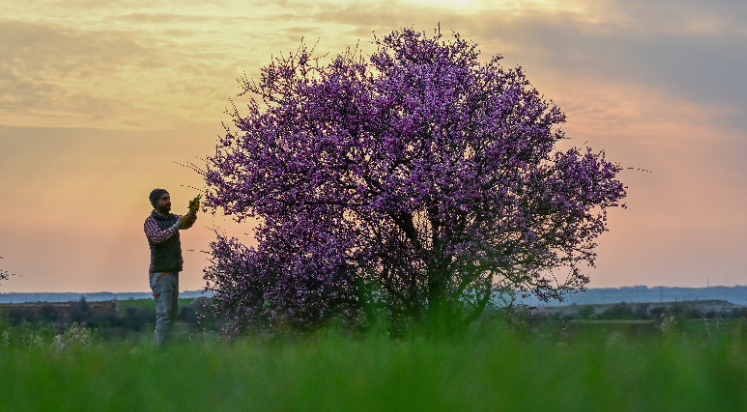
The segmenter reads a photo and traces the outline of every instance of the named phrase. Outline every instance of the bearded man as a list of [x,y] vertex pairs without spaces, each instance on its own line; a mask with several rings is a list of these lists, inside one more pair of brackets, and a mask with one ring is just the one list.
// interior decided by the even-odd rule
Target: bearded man
[[164,189],[154,189],[150,194],[149,199],[154,208],[150,216],[145,220],[144,229],[151,249],[151,260],[149,272],[150,284],[152,290],[156,308],[156,325],[154,334],[157,346],[161,346],[166,342],[178,312],[179,273],[183,268],[183,262],[179,231],[190,228],[196,220],[196,213],[199,208],[199,196],[189,203],[189,212],[185,215],[175,215],[171,213],[171,202],[169,193]]

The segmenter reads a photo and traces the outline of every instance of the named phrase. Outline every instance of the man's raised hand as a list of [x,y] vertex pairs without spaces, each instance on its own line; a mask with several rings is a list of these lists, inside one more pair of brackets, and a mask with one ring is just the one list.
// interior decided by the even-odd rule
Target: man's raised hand
[[186,226],[188,219],[189,218],[185,215],[186,216],[181,216],[178,218],[177,219],[176,223],[173,225],[174,229],[178,230],[182,228],[184,226]]
[[190,211],[190,212],[195,213],[199,210],[200,202],[201,195],[199,195],[189,202],[189,206],[188,207]]

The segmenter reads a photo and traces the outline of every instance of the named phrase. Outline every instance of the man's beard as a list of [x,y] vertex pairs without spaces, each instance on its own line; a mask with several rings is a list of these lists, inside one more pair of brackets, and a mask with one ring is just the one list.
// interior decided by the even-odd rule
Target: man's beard
[[159,205],[159,207],[157,209],[160,213],[165,214],[165,215],[169,213],[171,208],[170,205]]

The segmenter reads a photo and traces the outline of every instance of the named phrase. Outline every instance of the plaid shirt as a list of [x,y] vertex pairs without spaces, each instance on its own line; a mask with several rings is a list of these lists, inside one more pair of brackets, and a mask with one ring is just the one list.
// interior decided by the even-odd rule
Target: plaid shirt
[[[159,226],[154,217],[150,216],[145,220],[144,227],[145,233],[149,240],[155,244],[161,244],[173,236],[177,232],[172,225],[163,231]],[[178,230],[185,229],[190,229],[196,220],[196,213],[190,212],[186,215],[187,220],[183,226]],[[182,217],[182,215],[174,215],[177,219]],[[150,269],[152,272],[152,261]]]
[[[155,244],[161,244],[174,235],[176,229],[172,226],[164,230],[161,230],[156,221],[151,215],[145,220],[144,229],[147,237]],[[186,215],[188,219],[180,229],[187,229],[191,227],[196,220],[196,214],[191,212]],[[175,215],[177,219],[183,216],[181,215]]]

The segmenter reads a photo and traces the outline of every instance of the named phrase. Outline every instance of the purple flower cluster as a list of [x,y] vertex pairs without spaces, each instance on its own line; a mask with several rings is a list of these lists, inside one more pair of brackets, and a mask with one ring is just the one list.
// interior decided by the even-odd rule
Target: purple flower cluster
[[[542,99],[519,68],[506,70],[498,64],[500,56],[480,64],[476,45],[455,34],[450,42],[405,28],[382,38],[373,37],[378,51],[368,58],[349,50],[324,66],[304,47],[262,69],[259,83],[243,79],[244,92],[251,97],[246,115],[234,114],[235,131],[228,127],[214,156],[208,158],[206,205],[242,221],[250,217],[260,222],[255,233],[259,246],[252,249],[222,235],[211,245],[213,262],[204,272],[218,309],[234,320],[228,332],[265,328],[309,331],[336,316],[352,325],[365,326],[383,322],[395,331],[416,324],[435,329],[459,330],[477,318],[492,301],[495,283],[503,278],[543,299],[562,298],[562,293],[585,286],[589,279],[578,270],[579,263],[594,264],[594,240],[606,229],[606,208],[616,206],[626,195],[624,184],[614,178],[621,168],[588,148],[558,152],[554,145],[565,136],[556,126],[566,120],[560,108]],[[565,281],[556,281],[552,269],[571,268]]]

